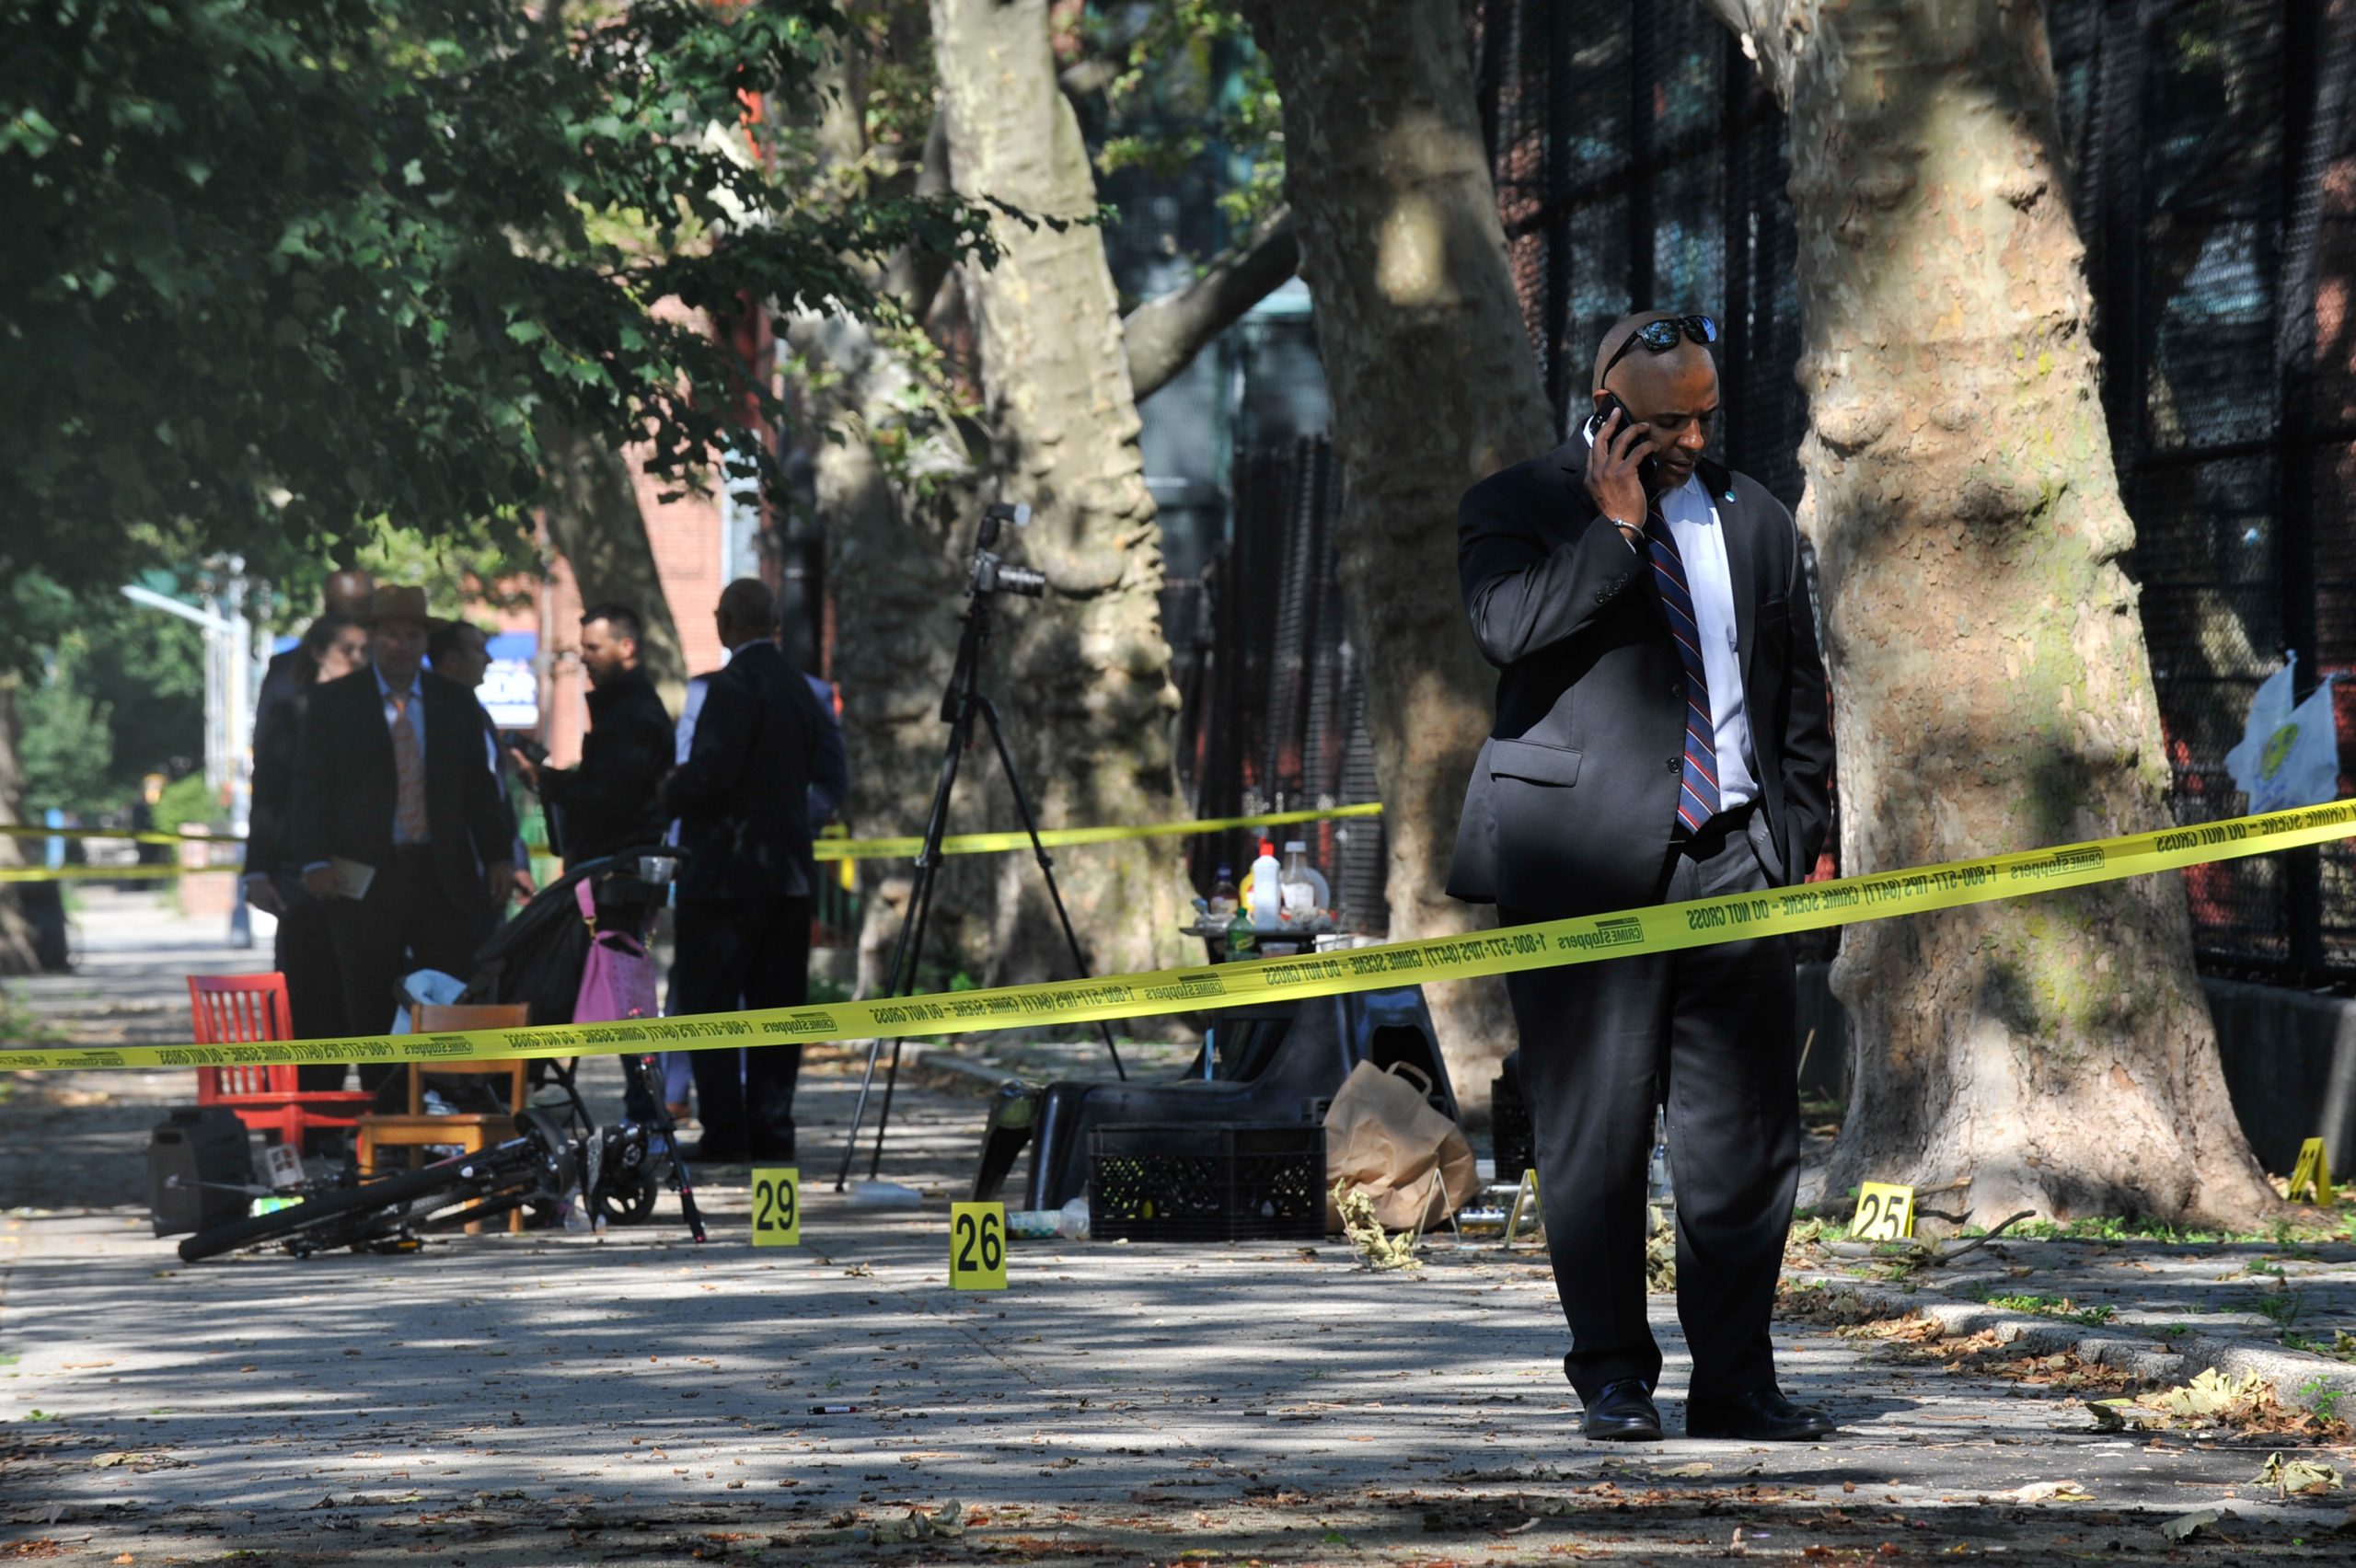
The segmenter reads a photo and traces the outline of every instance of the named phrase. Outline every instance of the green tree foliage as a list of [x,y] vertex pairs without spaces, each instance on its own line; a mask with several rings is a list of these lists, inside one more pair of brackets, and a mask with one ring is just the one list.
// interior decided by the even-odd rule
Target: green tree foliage
[[[274,576],[365,536],[377,518],[432,534],[515,524],[543,493],[536,433],[551,421],[616,444],[650,438],[653,470],[692,481],[769,400],[767,375],[746,376],[706,327],[750,301],[873,312],[865,278],[904,242],[954,254],[983,249],[981,216],[958,201],[879,194],[857,202],[804,203],[756,145],[770,126],[815,114],[815,73],[841,17],[832,0],[637,0],[592,7],[501,0],[0,0],[0,579],[37,566],[70,590],[109,585],[147,564],[235,549]],[[762,104],[747,138],[747,94]]]
[[17,747],[24,783],[22,806],[30,814],[49,810],[87,811],[112,803],[116,797],[110,776],[113,754],[110,709],[91,691],[87,676],[87,648],[79,634],[68,634],[38,680],[21,690],[17,699],[21,734]]
[[1284,156],[1280,101],[1266,61],[1234,0],[1152,0],[1151,4],[1093,6],[1082,39],[1112,67],[1103,86],[1108,116],[1094,157],[1100,174],[1137,167],[1171,177],[1207,153],[1222,154],[1231,163],[1234,183],[1218,200],[1224,214],[1237,229],[1246,229],[1283,200]]

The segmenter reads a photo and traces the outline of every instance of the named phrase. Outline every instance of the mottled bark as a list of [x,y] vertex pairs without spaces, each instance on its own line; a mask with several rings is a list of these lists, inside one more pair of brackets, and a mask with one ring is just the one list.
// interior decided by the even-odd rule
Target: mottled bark
[[[962,280],[976,327],[982,386],[1002,497],[1031,503],[1036,515],[1010,553],[1047,573],[1045,601],[1001,601],[999,646],[990,679],[1041,822],[1054,825],[1152,822],[1181,814],[1170,728],[1178,703],[1158,613],[1163,570],[1154,504],[1145,484],[1115,292],[1096,227],[1093,176],[1076,119],[1057,85],[1044,0],[932,0],[935,59],[954,188],[968,198],[999,200],[1046,222],[997,221],[1001,257],[994,267],[963,266]],[[1128,970],[1176,960],[1185,890],[1176,845],[1167,840],[1093,847],[1060,857],[1057,870],[1094,965]],[[1035,866],[1025,855],[998,859],[1002,892],[993,959],[999,975],[1063,973],[1069,965]],[[978,756],[972,770],[988,778],[997,769]]]
[[[839,317],[803,316],[784,324],[807,420],[828,435],[812,445],[816,507],[826,522],[827,575],[840,632],[834,644],[832,674],[847,694],[844,725],[853,783],[844,818],[862,836],[919,833],[948,732],[939,720],[940,700],[950,677],[964,603],[957,552],[969,548],[983,478],[953,426],[921,415],[930,402],[907,359],[864,323]],[[987,859],[951,859],[936,898],[928,949],[936,955],[985,953],[997,886]],[[859,976],[862,995],[880,993],[905,905],[910,867],[897,860],[860,868],[866,911]],[[985,779],[995,760],[978,754],[953,810],[953,832],[992,826]]]
[[[2098,396],[2080,243],[2058,179],[2054,89],[2040,5],[1978,0],[1714,0],[1741,29],[1789,111],[1804,340],[1799,375],[1813,406],[1800,521],[1817,548],[1837,718],[1844,870],[1859,873],[2165,824],[2163,736],[2133,589],[2119,563],[2131,544]],[[2182,883],[2171,875],[1848,928],[1833,981],[1851,1020],[1854,1090],[1829,1185],[1876,1178],[1963,1191],[1943,1205],[1985,1220],[2025,1207],[2056,1217],[2119,1213],[2245,1226],[2274,1203],[2235,1120],[2196,974]]]
[[637,609],[645,626],[640,650],[642,664],[670,709],[676,713],[683,700],[687,674],[679,633],[666,597],[659,590],[660,579],[644,520],[624,458],[605,446],[568,431],[552,429],[542,432],[543,461],[556,496],[544,512],[549,541],[571,567],[584,606],[615,600]]
[[[1464,627],[1456,584],[1454,518],[1460,494],[1482,478],[1553,445],[1551,419],[1516,300],[1481,133],[1460,6],[1451,0],[1336,0],[1330,5],[1258,4],[1248,7],[1282,94],[1288,181],[1334,404],[1348,499],[1339,539],[1340,580],[1363,673],[1391,852],[1386,888],[1394,938],[1457,933],[1486,923],[1481,912],[1445,896],[1445,876],[1470,765],[1491,720],[1491,683]],[[1514,1039],[1499,981],[1436,986],[1428,993],[1459,1097],[1484,1105],[1496,1064]]]
[[[0,671],[0,826],[19,824],[23,779],[17,755],[18,727],[16,700],[21,679],[14,671]],[[0,975],[29,974],[38,968],[32,929],[10,884],[0,883]],[[17,867],[30,863],[22,846],[40,842],[0,834],[0,867]]]

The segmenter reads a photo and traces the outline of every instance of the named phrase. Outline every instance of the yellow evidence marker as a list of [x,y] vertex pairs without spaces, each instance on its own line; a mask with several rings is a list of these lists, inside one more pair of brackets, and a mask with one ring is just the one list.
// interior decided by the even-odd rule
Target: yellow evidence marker
[[2320,1138],[2307,1138],[2303,1143],[2287,1186],[2286,1198],[2295,1202],[2304,1191],[2318,1206],[2331,1207],[2336,1196],[2324,1140]]
[[1853,1239],[1888,1241],[1913,1237],[1914,1191],[1910,1185],[1868,1182],[1862,1184],[1850,1231]]
[[756,1167],[751,1172],[752,1209],[752,1243],[755,1247],[796,1246],[800,1244],[799,1173],[797,1167]]
[[1004,1204],[999,1202],[956,1202],[952,1205],[950,1281],[952,1288],[961,1290],[1002,1290],[1007,1288],[1006,1260],[1007,1233]]

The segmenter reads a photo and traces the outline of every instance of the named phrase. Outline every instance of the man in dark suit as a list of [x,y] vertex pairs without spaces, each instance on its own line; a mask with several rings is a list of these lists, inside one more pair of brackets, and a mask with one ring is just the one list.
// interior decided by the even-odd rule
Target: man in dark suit
[[[676,1003],[680,1013],[698,1014],[798,1005],[806,999],[809,931],[816,878],[806,793],[825,718],[806,683],[770,639],[771,596],[759,582],[745,578],[727,585],[716,612],[720,638],[733,651],[728,665],[708,677],[687,755],[667,784],[664,801],[680,821],[680,846],[689,853],[677,885]],[[697,1051],[692,1063],[704,1137],[691,1157],[721,1162],[792,1159],[795,1148],[791,1107],[801,1058],[800,1044],[750,1047],[744,1053],[741,1082],[736,1051]]]
[[[1786,885],[1810,870],[1827,829],[1831,757],[1826,691],[1796,529],[1788,511],[1753,480],[1703,457],[1719,400],[1709,318],[1652,312],[1617,323],[1600,348],[1593,386],[1598,414],[1557,451],[1496,474],[1467,493],[1459,510],[1460,585],[1476,643],[1500,673],[1494,728],[1478,756],[1461,823],[1449,890],[1516,923]],[[1660,1353],[1646,1321],[1644,1255],[1646,1168],[1657,1106],[1665,1105],[1674,1161],[1679,1312],[1693,1361],[1685,1412],[1689,1435],[1751,1439],[1821,1438],[1833,1430],[1822,1412],[1792,1405],[1777,1388],[1768,1322],[1796,1190],[1798,1142],[1792,953],[1777,937],[1509,975],[1552,1261],[1574,1343],[1564,1361],[1592,1438],[1657,1439]]]
[[[482,710],[468,692],[422,670],[428,633],[427,604],[422,588],[377,588],[369,610],[373,667],[314,688],[299,749],[288,841],[307,894],[327,900],[350,1026],[356,1031],[381,1032],[393,1021],[396,982],[410,970],[433,967],[465,978],[490,917],[512,889],[514,825],[487,758]],[[394,1069],[362,1067],[363,1087],[376,1088]]]

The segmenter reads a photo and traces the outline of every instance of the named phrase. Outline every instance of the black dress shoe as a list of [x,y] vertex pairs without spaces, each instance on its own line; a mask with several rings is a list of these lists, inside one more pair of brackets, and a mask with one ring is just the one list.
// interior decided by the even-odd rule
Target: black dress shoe
[[698,1164],[728,1166],[750,1164],[748,1150],[712,1145],[707,1140],[694,1145],[679,1147],[678,1155],[681,1159]]
[[1610,1383],[1588,1405],[1582,1422],[1582,1434],[1590,1440],[1659,1441],[1664,1437],[1659,1414],[1645,1382],[1639,1378],[1628,1378]]
[[1738,1396],[1687,1399],[1685,1429],[1690,1437],[1763,1441],[1809,1441],[1831,1436],[1836,1431],[1835,1424],[1820,1410],[1795,1405],[1772,1388]]

